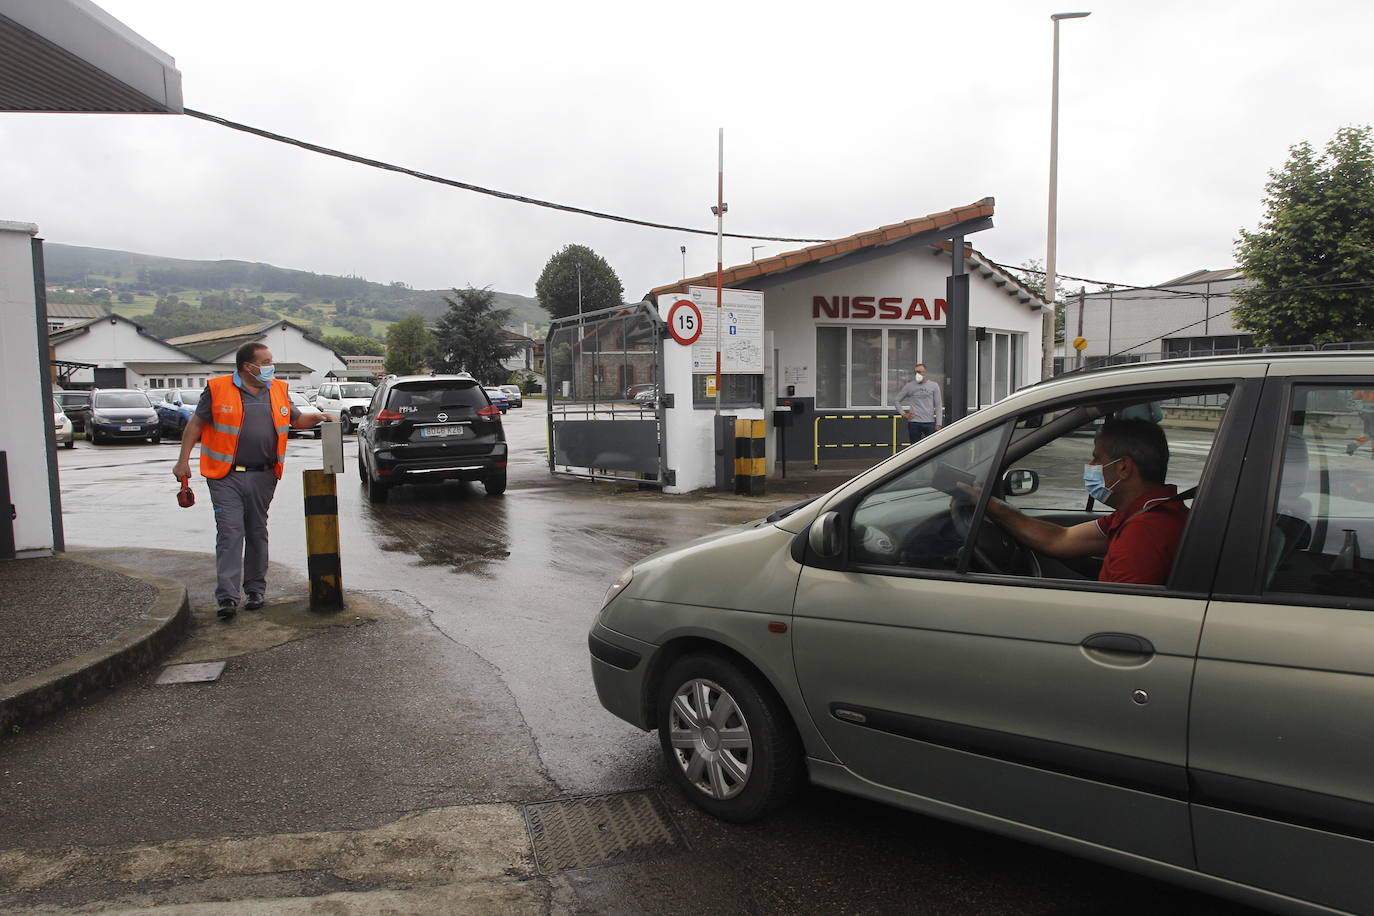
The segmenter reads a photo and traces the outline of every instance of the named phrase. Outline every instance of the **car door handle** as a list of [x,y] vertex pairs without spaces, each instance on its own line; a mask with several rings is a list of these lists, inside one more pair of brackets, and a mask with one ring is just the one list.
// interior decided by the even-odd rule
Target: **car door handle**
[[1151,642],[1147,639],[1135,635],[1116,633],[1100,633],[1087,636],[1080,644],[1087,649],[1137,655],[1153,655],[1155,650]]

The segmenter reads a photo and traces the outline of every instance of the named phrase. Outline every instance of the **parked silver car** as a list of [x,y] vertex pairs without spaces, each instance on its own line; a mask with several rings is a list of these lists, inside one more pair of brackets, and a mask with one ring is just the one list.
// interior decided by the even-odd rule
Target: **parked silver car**
[[66,415],[58,400],[54,397],[53,404],[53,420],[56,444],[68,449],[74,448],[74,434],[72,422]]
[[[1273,908],[1374,912],[1374,566],[1359,553],[1374,543],[1374,463],[1358,409],[1361,394],[1374,390],[1374,355],[1320,353],[1170,361],[1058,377],[956,423],[808,504],[651,556],[615,581],[589,637],[594,681],[603,706],[642,729],[657,729],[670,778],[696,805],[727,820],[751,820],[782,804],[804,780]],[[1085,483],[1104,500],[1150,458],[1112,458],[1106,442],[1072,435],[1106,416],[1103,436],[1151,435],[1168,444],[1159,477],[1176,487],[1123,517],[1086,496]],[[1029,548],[1018,517],[1104,533],[1107,559]],[[1178,520],[1177,537],[1138,537],[1123,555],[1109,534],[1159,505],[1151,523]],[[1120,565],[1159,568],[1159,584],[1110,580]]]

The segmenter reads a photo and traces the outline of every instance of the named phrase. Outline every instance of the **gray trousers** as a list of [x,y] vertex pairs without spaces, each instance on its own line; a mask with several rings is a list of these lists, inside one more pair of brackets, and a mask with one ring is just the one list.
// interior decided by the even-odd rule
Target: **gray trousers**
[[265,594],[268,559],[268,512],[277,482],[275,474],[269,470],[260,472],[232,472],[223,478],[207,480],[216,522],[216,562],[217,584],[215,595],[217,603],[228,601],[239,603],[242,597],[241,590]]

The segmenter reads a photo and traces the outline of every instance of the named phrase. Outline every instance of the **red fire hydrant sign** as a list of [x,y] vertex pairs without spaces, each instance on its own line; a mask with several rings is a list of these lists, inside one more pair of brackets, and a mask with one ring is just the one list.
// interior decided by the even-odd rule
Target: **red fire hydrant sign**
[[698,340],[702,332],[702,315],[695,303],[688,299],[679,299],[670,307],[667,318],[667,322],[670,333],[674,340],[681,345],[690,346]]

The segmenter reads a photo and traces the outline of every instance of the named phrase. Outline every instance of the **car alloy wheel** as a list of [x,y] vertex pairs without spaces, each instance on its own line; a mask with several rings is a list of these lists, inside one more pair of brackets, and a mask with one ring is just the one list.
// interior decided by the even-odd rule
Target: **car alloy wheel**
[[748,725],[733,697],[714,681],[696,677],[677,687],[669,712],[669,741],[673,749],[674,760],[692,786],[708,798],[722,800],[736,797],[748,784],[753,756],[753,744]]

